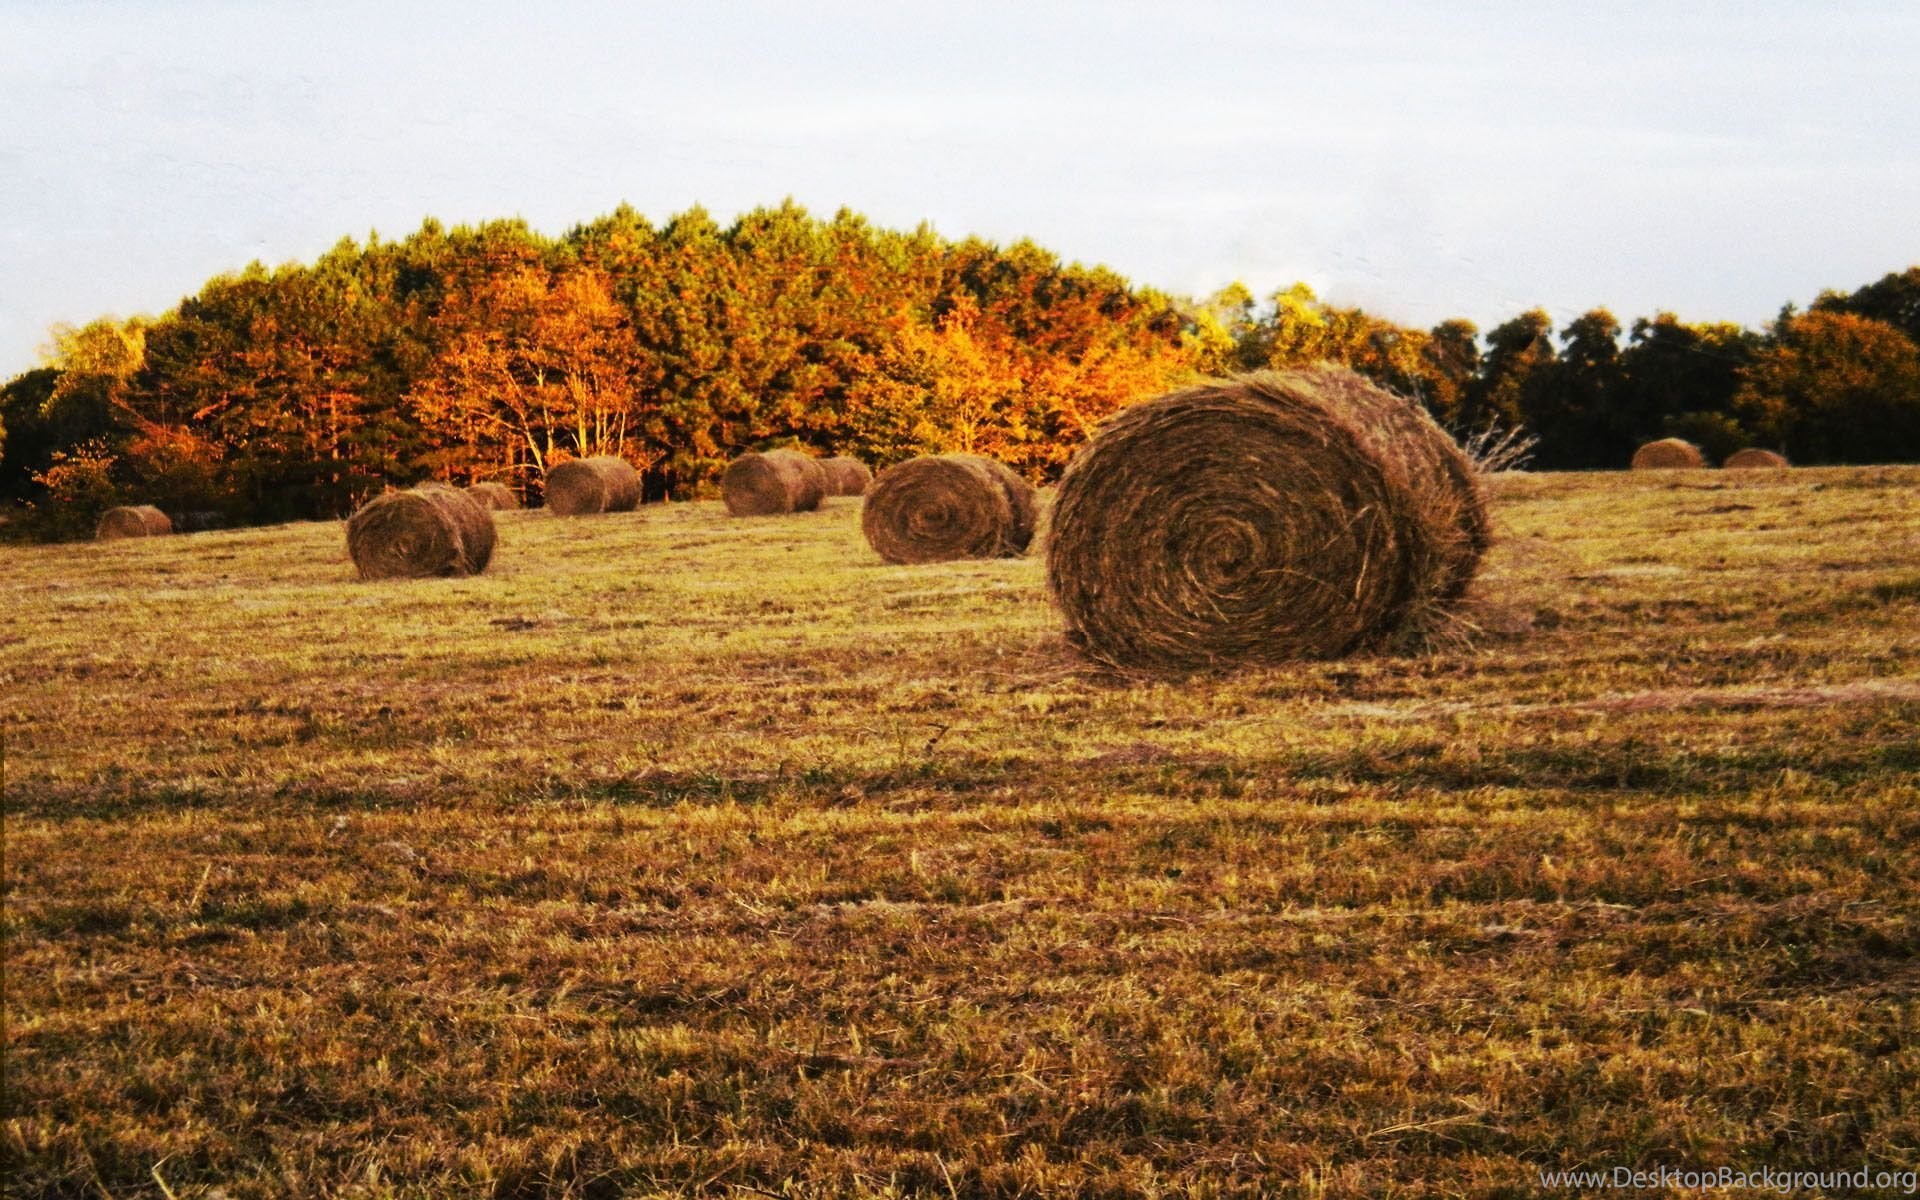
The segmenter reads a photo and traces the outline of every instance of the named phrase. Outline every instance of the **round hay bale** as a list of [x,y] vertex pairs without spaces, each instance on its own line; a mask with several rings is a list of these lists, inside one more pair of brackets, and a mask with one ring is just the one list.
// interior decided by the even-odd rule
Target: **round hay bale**
[[1436,561],[1414,564],[1417,577],[1434,581],[1430,599],[1446,604],[1463,596],[1492,540],[1491,522],[1481,484],[1484,473],[1454,438],[1433,421],[1423,406],[1375,385],[1351,370],[1332,368],[1308,369],[1312,386],[1365,430],[1369,441],[1400,459],[1415,487],[1429,528],[1447,532],[1428,543]]
[[368,502],[349,519],[347,529],[348,549],[362,580],[472,575],[484,571],[491,560],[496,534],[491,512],[462,492],[442,485],[424,485],[409,491],[388,492]]
[[1722,465],[1724,469],[1774,469],[1790,467],[1790,463],[1785,456],[1773,451],[1757,448],[1745,448],[1729,456]]
[[[1033,531],[1032,489],[1003,465],[975,455],[954,454],[918,457],[882,470],[866,493],[861,528],[871,547],[888,563],[909,564],[972,558],[1011,557],[1023,553]],[[1025,525],[1016,502],[1019,489],[1009,479],[1025,488]]]
[[823,498],[830,493],[829,477],[822,461],[790,449],[764,452],[749,452],[729,464],[721,480],[723,498],[730,515],[737,517],[770,515],[817,510]]
[[1477,474],[1457,446],[1416,404],[1375,387],[1343,368],[1316,367],[1206,382],[1120,411],[1073,458],[1057,492],[1048,547],[1048,583],[1073,641],[1096,660],[1126,671],[1161,674],[1339,656],[1418,628],[1466,590],[1489,538]]
[[1031,543],[1037,525],[1039,510],[1037,492],[1030,482],[1005,463],[981,455],[959,455],[980,464],[991,476],[1007,497],[1012,520],[1005,538],[1009,557],[1025,553]]
[[104,541],[125,538],[169,535],[174,531],[171,521],[163,512],[149,505],[115,507],[107,510],[101,517],[96,527],[96,539]]
[[485,481],[472,484],[464,491],[474,501],[490,511],[506,511],[517,510],[522,507],[518,494],[504,484],[494,481]]
[[829,481],[829,495],[845,497],[863,495],[873,479],[872,470],[860,459],[849,456],[836,456],[821,460],[821,465],[827,473]]
[[1690,442],[1677,438],[1664,438],[1641,446],[1634,455],[1630,465],[1634,470],[1657,469],[1678,469],[1699,468],[1705,466],[1705,459],[1700,449]]
[[559,463],[546,474],[546,507],[556,515],[567,516],[633,511],[639,505],[641,482],[637,471],[625,460],[616,456],[592,456]]
[[639,472],[626,460],[618,456],[596,456],[588,461],[594,462],[607,478],[609,490],[606,512],[631,512],[638,509],[642,496],[642,481]]

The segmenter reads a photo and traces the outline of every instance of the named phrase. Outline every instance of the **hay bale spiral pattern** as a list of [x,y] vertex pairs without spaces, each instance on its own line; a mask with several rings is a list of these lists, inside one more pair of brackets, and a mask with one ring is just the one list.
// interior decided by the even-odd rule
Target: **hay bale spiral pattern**
[[1005,465],[977,455],[951,454],[915,458],[882,471],[867,492],[862,515],[862,530],[871,547],[887,562],[901,564],[1022,555],[1032,539],[1037,508],[1031,485]]
[[569,460],[555,466],[546,473],[544,502],[551,513],[563,516],[587,515],[635,511],[641,497],[641,480],[632,465],[618,456],[605,455]]
[[173,533],[172,521],[162,512],[151,505],[111,507],[101,517],[96,527],[96,539],[104,541],[133,537],[163,536]]
[[821,461],[805,454],[789,450],[774,450],[765,452],[749,452],[728,465],[721,482],[723,498],[730,515],[737,517],[815,511],[826,496],[832,494],[827,471]]
[[1048,548],[1048,584],[1074,642],[1094,659],[1123,670],[1159,674],[1343,655],[1423,625],[1466,591],[1490,537],[1477,475],[1454,441],[1419,408],[1342,368],[1316,367],[1209,382],[1122,410],[1073,458],[1058,490]]
[[370,501],[351,516],[347,528],[348,551],[362,580],[476,575],[488,568],[497,539],[491,512],[460,491],[439,485],[427,485],[408,491],[388,492]]
[[1705,463],[1704,455],[1698,447],[1680,438],[1665,438],[1642,445],[1633,456],[1630,467],[1635,470],[1658,469],[1683,469],[1704,467]]

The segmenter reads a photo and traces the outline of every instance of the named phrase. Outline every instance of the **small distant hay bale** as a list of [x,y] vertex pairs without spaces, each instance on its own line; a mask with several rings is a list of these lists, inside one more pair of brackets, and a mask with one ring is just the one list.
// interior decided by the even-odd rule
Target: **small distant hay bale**
[[368,502],[349,518],[347,532],[348,550],[362,580],[478,575],[488,567],[495,546],[496,532],[491,512],[462,491],[434,483],[406,491],[388,492]]
[[1633,470],[1701,468],[1705,465],[1704,455],[1698,447],[1687,441],[1677,438],[1665,438],[1642,445],[1634,454],[1631,464]]
[[150,505],[116,507],[106,510],[96,526],[96,540],[107,541],[131,537],[163,536],[173,533],[172,521],[162,512]]
[[822,500],[831,493],[828,472],[821,460],[793,450],[774,450],[763,452],[748,452],[728,465],[721,479],[722,496],[729,514],[736,517],[773,515],[817,510]]
[[466,494],[477,503],[490,511],[508,511],[517,510],[522,507],[519,495],[509,487],[496,481],[483,481],[471,485],[465,489]]
[[1005,465],[977,455],[953,454],[915,458],[883,470],[867,491],[862,516],[862,530],[871,547],[888,563],[910,564],[973,558],[1012,557],[1024,553],[1032,537],[1036,507],[1031,486]]
[[547,471],[545,482],[546,508],[555,515],[570,516],[635,511],[640,501],[641,482],[637,471],[623,458],[607,455],[568,460]]
[[1478,475],[1457,444],[1416,405],[1342,368],[1313,367],[1206,382],[1120,411],[1073,457],[1057,492],[1047,553],[1048,584],[1073,642],[1095,660],[1127,672],[1162,674],[1338,656],[1427,631],[1465,591],[1491,538]]
[[1722,465],[1724,469],[1773,469],[1790,467],[1790,463],[1785,456],[1773,451],[1757,448],[1745,448],[1729,456]]
[[873,479],[872,471],[862,460],[850,456],[835,456],[820,461],[828,476],[830,496],[847,497],[863,495]]

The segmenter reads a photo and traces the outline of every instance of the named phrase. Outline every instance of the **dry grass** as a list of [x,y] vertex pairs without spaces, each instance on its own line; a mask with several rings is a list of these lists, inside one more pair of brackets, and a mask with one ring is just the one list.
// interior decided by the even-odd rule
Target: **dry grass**
[[5,1187],[9,1195],[400,1195],[1533,1195],[1539,1166],[1915,1167],[1920,1137],[1920,746],[1920,515],[1910,501],[1920,470],[1501,477],[1494,545],[1455,653],[1296,665],[1177,685],[1126,686],[1075,665],[1032,558],[888,568],[865,549],[855,505],[747,523],[706,502],[576,523],[507,512],[488,576],[359,586],[336,524],[0,551],[0,725],[5,731]]

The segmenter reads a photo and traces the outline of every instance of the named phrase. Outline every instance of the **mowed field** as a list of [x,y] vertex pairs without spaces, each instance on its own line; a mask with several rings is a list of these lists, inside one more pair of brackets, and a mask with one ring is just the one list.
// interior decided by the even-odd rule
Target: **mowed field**
[[1436,649],[1150,684],[1086,669],[1062,640],[1038,559],[885,567],[862,542],[857,500],[790,517],[730,521],[716,501],[586,519],[503,513],[495,568],[482,578],[368,585],[354,580],[339,523],[0,552],[0,725],[5,731],[5,1186],[9,1196],[766,1195],[786,1196],[1535,1195],[1540,1168],[1920,1169],[1920,468],[1506,476],[1495,481],[1499,538],[1459,630]]

